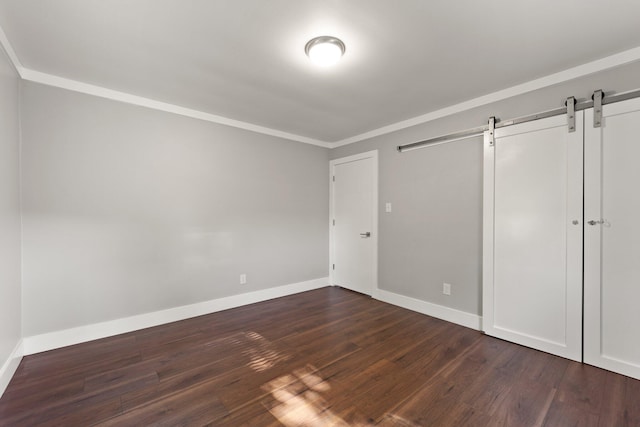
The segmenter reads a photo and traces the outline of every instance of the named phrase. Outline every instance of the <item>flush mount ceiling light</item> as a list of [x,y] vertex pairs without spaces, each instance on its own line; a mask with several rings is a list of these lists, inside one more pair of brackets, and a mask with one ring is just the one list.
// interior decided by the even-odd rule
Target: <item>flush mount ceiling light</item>
[[322,36],[311,39],[305,46],[305,52],[312,61],[318,65],[323,66],[328,66],[336,64],[345,52],[345,44],[338,38],[330,36]]

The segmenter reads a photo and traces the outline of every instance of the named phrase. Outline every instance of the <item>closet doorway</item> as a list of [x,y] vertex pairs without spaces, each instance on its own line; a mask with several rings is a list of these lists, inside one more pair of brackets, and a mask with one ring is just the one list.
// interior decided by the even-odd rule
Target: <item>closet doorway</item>
[[487,334],[640,379],[640,308],[640,192],[636,189],[640,182],[640,98],[603,105],[601,119],[591,108],[575,113],[575,131],[569,132],[566,116],[558,116],[497,129],[493,138],[485,134],[484,188],[483,328]]

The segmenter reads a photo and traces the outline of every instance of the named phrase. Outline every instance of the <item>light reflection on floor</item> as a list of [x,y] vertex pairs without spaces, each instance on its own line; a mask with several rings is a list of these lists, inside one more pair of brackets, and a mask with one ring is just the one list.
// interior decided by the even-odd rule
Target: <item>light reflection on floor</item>
[[273,344],[256,332],[249,332],[244,335],[254,344],[242,352],[251,359],[248,365],[257,372],[262,372],[274,366],[278,363],[288,360],[290,356],[286,354],[279,352]]
[[327,401],[323,398],[323,394],[329,393],[331,389],[330,382],[323,380],[316,368],[310,366],[293,371],[294,372],[275,379],[261,387],[270,393],[274,400],[265,405],[271,413],[285,426],[300,426],[319,427],[334,426],[338,427],[343,426],[347,427],[351,425],[332,412],[328,407]]
[[[324,379],[318,369],[310,364],[291,373],[279,377],[263,385],[262,389],[270,394],[263,401],[264,407],[281,423],[287,427],[371,427],[375,425],[362,420],[362,416],[345,420],[331,410],[330,399],[334,405],[339,396],[331,395],[332,388],[328,380]],[[278,349],[276,345],[256,332],[250,331],[235,334],[225,339],[227,343],[237,346],[244,347],[242,353],[249,358],[247,365],[256,372],[263,372],[273,367],[277,364],[292,359],[291,355]],[[419,427],[393,414],[388,414],[380,421],[379,426]]]
[[263,400],[263,404],[276,419],[286,427],[349,427],[371,427],[375,426],[384,427],[421,427],[394,414],[387,414],[377,424],[365,421],[362,414],[356,414],[355,410],[347,411],[348,416],[342,418],[331,409],[328,399],[339,399],[339,396],[331,396],[332,387],[329,382],[322,377],[320,371],[309,365],[302,369],[295,370],[292,374],[288,374],[275,379],[266,384],[262,388],[270,393],[271,399]]

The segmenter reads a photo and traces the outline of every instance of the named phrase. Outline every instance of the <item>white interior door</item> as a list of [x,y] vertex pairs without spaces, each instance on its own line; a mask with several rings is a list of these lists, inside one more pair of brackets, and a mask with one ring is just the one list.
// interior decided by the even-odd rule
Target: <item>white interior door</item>
[[581,113],[576,115],[576,131],[569,134],[566,116],[559,116],[497,129],[493,146],[489,144],[489,138],[485,134],[484,189],[483,284],[483,329],[487,334],[574,360],[582,360],[582,308],[583,126]]
[[593,128],[593,109],[587,110],[585,117],[585,220],[594,222],[585,225],[585,311],[584,358],[587,363],[640,379],[640,192],[638,188],[640,182],[640,98],[603,106],[602,128]]
[[331,188],[331,244],[332,248],[331,271],[332,284],[341,286],[371,296],[376,286],[377,224],[377,151],[374,151],[331,161],[331,173],[332,177]]

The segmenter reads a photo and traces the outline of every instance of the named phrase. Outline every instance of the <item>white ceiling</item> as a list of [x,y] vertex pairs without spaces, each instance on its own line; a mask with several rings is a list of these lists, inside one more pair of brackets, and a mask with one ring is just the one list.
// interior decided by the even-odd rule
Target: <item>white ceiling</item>
[[[331,142],[351,140],[364,133],[640,46],[640,0],[484,0],[315,0],[0,0],[0,25],[23,68],[120,91],[320,141]],[[318,34],[340,37],[348,47],[342,62],[330,69],[316,69],[304,54],[304,44]]]

